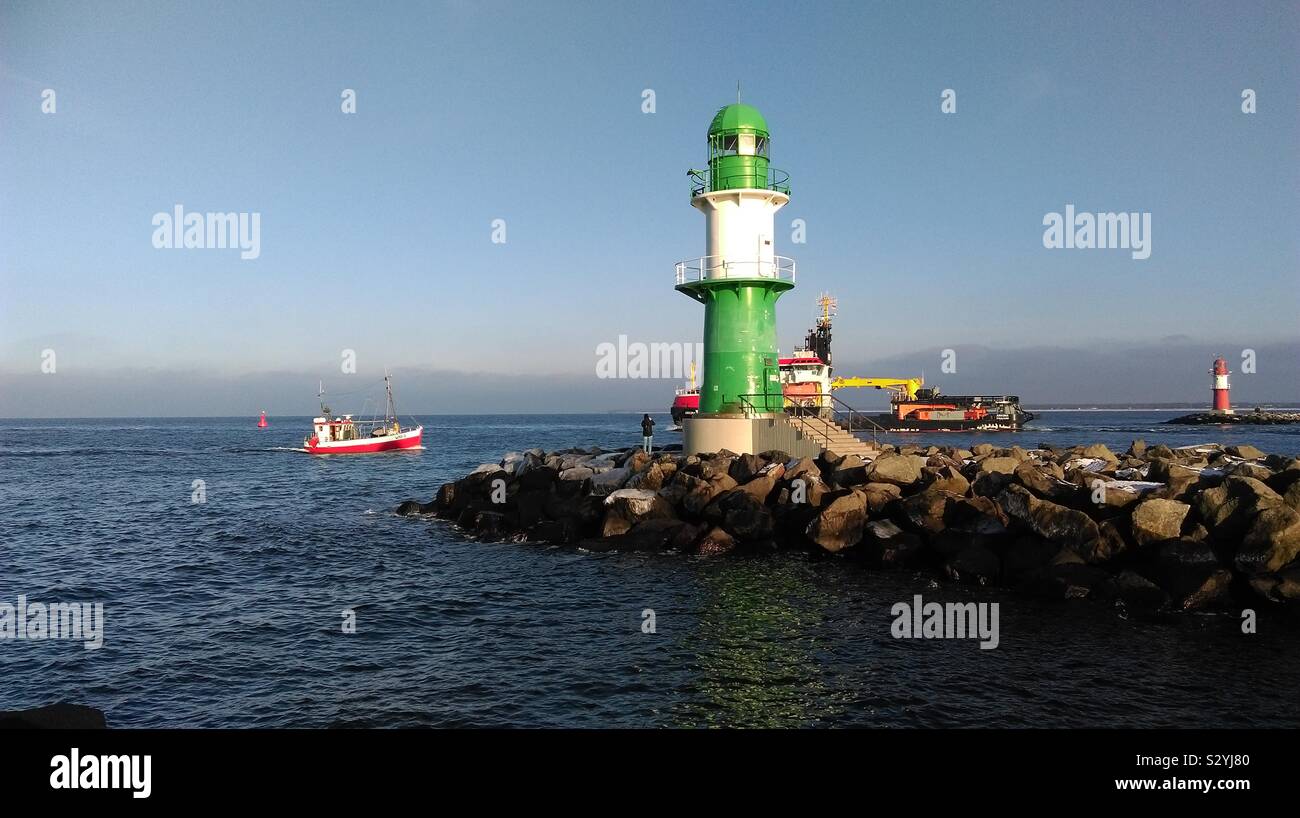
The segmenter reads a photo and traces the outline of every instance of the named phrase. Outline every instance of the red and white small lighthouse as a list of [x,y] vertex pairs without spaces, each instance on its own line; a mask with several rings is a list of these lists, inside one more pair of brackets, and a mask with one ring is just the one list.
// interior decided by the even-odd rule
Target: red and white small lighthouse
[[1212,372],[1213,378],[1212,382],[1213,412],[1227,414],[1233,414],[1230,404],[1229,395],[1230,386],[1228,377],[1229,373],[1225,359],[1221,356],[1216,358]]

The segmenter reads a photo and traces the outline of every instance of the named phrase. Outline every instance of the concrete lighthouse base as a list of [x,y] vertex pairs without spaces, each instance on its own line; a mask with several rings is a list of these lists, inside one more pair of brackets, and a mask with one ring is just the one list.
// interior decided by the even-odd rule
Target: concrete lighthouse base
[[684,453],[689,454],[713,453],[725,449],[738,454],[758,454],[766,451],[780,450],[797,457],[816,457],[821,451],[821,446],[805,437],[790,424],[785,413],[744,414],[740,413],[697,414],[684,420]]

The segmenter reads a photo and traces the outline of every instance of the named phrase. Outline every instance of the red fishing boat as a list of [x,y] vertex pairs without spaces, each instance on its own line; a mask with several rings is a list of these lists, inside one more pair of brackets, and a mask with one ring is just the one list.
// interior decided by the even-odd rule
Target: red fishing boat
[[[321,406],[321,416],[313,419],[313,434],[304,440],[306,451],[311,454],[357,454],[421,448],[422,426],[404,430],[397,419],[390,378],[386,373],[385,380],[387,407],[384,419],[358,420],[349,414],[336,417],[322,401]],[[323,396],[323,387],[318,394]]]

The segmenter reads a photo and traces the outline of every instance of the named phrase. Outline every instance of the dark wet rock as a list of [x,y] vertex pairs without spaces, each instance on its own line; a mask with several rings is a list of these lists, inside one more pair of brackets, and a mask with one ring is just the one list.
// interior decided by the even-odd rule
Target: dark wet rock
[[820,510],[817,516],[808,524],[805,533],[809,540],[828,552],[835,553],[857,544],[861,539],[864,525],[867,519],[867,509],[864,495],[854,491],[849,491],[837,497]]
[[698,541],[697,552],[701,556],[717,556],[733,551],[737,544],[733,536],[720,527],[713,527]]
[[526,540],[532,542],[540,542],[550,544],[569,544],[577,542],[580,538],[580,532],[573,519],[563,519],[557,520],[547,519],[539,522],[529,529],[526,535]]
[[1000,575],[1001,563],[998,555],[988,548],[981,545],[971,545],[964,549],[946,564],[945,572],[951,579],[968,584],[989,585],[996,583]]
[[424,513],[423,505],[417,501],[413,500],[405,500],[396,509],[396,514],[403,516],[412,516]]
[[923,543],[920,537],[911,532],[905,531],[890,520],[875,520],[867,523],[863,528],[863,535],[860,548],[866,552],[873,561],[885,567],[902,567],[915,564],[923,550]]
[[1175,606],[1185,609],[1198,609],[1211,605],[1227,591],[1230,575],[1220,564],[1212,548],[1206,543],[1187,540],[1177,540],[1164,543],[1159,547],[1154,568],[1156,581],[1171,597]]
[[0,711],[0,729],[57,729],[80,730],[101,730],[107,727],[105,715],[101,710],[89,706],[66,703],[57,703],[30,709]]
[[1134,571],[1126,569],[1120,572],[1115,581],[1117,596],[1126,603],[1136,608],[1145,609],[1158,609],[1168,604],[1169,596],[1157,585]]
[[971,485],[971,491],[974,495],[990,497],[996,497],[1010,485],[1014,482],[1013,473],[995,472],[978,473]]
[[507,522],[505,514],[501,512],[487,511],[480,511],[475,514],[473,529],[480,538],[488,540],[499,540],[504,538],[510,533],[511,529]]
[[1060,547],[1054,543],[1034,535],[1024,535],[1017,538],[1007,547],[1002,556],[1004,579],[1013,583],[1037,570],[1042,569],[1051,564],[1053,557],[1060,551]]
[[1106,571],[1098,567],[1079,563],[1063,563],[1052,565],[1024,574],[1018,587],[1024,592],[1053,599],[1110,599],[1116,594],[1115,582]]

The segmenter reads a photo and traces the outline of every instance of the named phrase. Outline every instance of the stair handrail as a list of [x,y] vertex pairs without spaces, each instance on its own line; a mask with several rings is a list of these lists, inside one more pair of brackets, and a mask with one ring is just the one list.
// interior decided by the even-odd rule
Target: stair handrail
[[836,407],[839,407],[841,412],[847,414],[847,430],[852,434],[856,432],[855,425],[861,421],[871,431],[873,444],[878,444],[877,434],[888,434],[889,430],[876,422],[835,395],[829,394],[832,404],[832,417],[836,415]]

